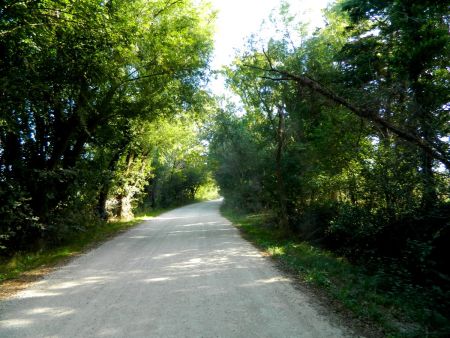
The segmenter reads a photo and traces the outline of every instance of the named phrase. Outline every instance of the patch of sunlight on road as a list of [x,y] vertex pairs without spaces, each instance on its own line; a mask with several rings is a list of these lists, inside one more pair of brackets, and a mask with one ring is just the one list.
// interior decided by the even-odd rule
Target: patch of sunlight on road
[[[220,223],[221,222],[216,221],[214,222],[207,222],[193,223],[178,225],[174,226],[177,227],[188,227],[200,225],[212,225]],[[221,225],[223,225],[222,223]]]
[[168,233],[170,235],[188,233],[196,233],[203,232],[203,233],[207,232],[216,231],[220,231],[224,232],[227,231],[231,231],[231,232],[235,231],[234,229],[230,228],[228,229],[215,229],[211,230],[207,229],[195,230],[182,230],[172,231]]
[[173,257],[179,255],[178,253],[171,253],[167,254],[164,254],[153,257],[152,258],[153,260],[157,260],[162,259]]
[[15,328],[27,326],[32,324],[33,322],[32,320],[22,319],[11,319],[7,320],[1,320],[0,323],[0,327],[2,326],[8,328]]
[[235,257],[245,257],[260,258],[262,257],[260,253],[258,251],[252,250],[239,249],[231,248],[232,249],[221,250],[217,250],[213,253],[220,255],[225,255]]
[[56,296],[60,296],[61,294],[62,293],[52,292],[48,292],[40,290],[26,290],[18,297],[22,299],[30,298],[47,297]]
[[189,250],[176,251],[178,252],[162,254],[152,257],[153,260],[158,260],[167,258],[171,258],[177,256],[186,256],[189,254],[197,252],[197,250],[195,249],[187,249]]
[[276,276],[278,277],[275,277],[263,280],[259,280],[255,281],[255,283],[260,284],[269,284],[281,282],[288,282],[292,281],[288,278],[280,276]]
[[107,277],[94,276],[92,277],[88,277],[78,281],[74,281],[58,283],[58,284],[48,287],[48,289],[53,290],[60,290],[72,288],[85,285],[96,284],[100,283],[105,282],[112,279],[113,278]]
[[26,312],[26,314],[31,315],[50,315],[53,317],[61,317],[70,315],[76,312],[75,311],[75,310],[69,308],[57,307],[41,307],[43,308],[38,308],[32,309]]
[[199,268],[212,267],[217,268],[211,271],[217,270],[218,266],[222,266],[230,263],[230,260],[226,257],[213,257],[211,258],[206,258],[208,259],[200,258],[194,258],[187,261],[176,264],[171,265],[167,268],[174,270],[178,270],[191,269]]
[[159,216],[154,219],[161,220],[170,220],[183,219],[194,218],[198,218],[198,216],[187,216],[171,217],[167,217]]
[[288,278],[281,276],[278,276],[267,279],[263,279],[257,280],[251,283],[242,284],[241,287],[255,287],[264,285],[268,285],[276,283],[290,282],[292,281]]
[[162,277],[158,278],[154,278],[148,279],[144,279],[143,282],[150,283],[164,282],[174,280],[174,278],[170,277]]

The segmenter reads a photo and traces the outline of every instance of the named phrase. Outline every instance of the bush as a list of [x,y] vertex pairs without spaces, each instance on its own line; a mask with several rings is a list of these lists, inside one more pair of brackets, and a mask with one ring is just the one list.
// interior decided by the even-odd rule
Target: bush
[[337,214],[330,222],[327,230],[328,240],[330,247],[352,260],[368,259],[375,257],[375,249],[374,241],[378,233],[382,231],[385,217],[381,214],[374,214],[367,208],[363,206],[358,206],[346,204],[342,204],[338,208]]
[[303,239],[316,244],[323,244],[327,239],[327,230],[330,223],[333,218],[336,217],[338,211],[337,204],[330,202],[332,203],[316,204],[309,207],[300,214],[291,215],[290,220],[293,225],[295,230],[300,236]]
[[22,190],[20,186],[11,184],[4,181],[0,183],[0,199],[2,202],[0,205],[0,255],[4,256],[18,250],[22,250],[41,237],[45,228],[34,215],[29,204],[30,199]]
[[450,272],[444,257],[448,257],[450,253],[448,246],[450,239],[449,223],[450,215],[450,209],[448,205],[438,207],[428,214],[419,216],[412,212],[392,221],[382,211],[372,212],[363,206],[341,205],[337,216],[333,218],[327,231],[327,243],[332,249],[356,262],[363,263],[369,267],[377,269],[388,269],[390,274],[402,275],[404,279],[418,284],[442,286],[448,284]]

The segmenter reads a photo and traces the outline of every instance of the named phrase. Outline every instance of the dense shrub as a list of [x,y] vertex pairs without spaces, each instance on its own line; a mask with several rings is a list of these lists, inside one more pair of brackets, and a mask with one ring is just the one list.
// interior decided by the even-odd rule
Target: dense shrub
[[29,204],[31,199],[22,191],[20,186],[14,186],[4,181],[0,183],[0,201],[3,201],[0,205],[0,255],[7,255],[19,250],[26,248],[31,243],[35,243],[37,238],[41,238],[45,227],[33,213]]

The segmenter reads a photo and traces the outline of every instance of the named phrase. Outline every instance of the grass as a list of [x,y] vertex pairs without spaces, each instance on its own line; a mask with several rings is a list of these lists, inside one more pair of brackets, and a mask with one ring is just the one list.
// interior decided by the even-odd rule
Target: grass
[[130,221],[117,221],[101,223],[97,226],[88,228],[84,231],[78,233],[60,245],[53,247],[45,247],[37,251],[23,252],[17,252],[14,256],[0,260],[0,283],[7,280],[19,278],[23,274],[32,270],[44,267],[52,267],[106,240],[111,238],[119,233],[131,228],[150,217],[154,217],[170,209],[158,209],[145,214],[141,214]]
[[436,322],[433,332],[428,325],[430,317],[424,307],[429,301],[425,294],[421,294],[415,289],[398,288],[398,292],[383,290],[380,286],[386,276],[374,275],[369,274],[364,268],[352,265],[345,259],[301,241],[284,236],[273,228],[266,226],[266,215],[243,215],[224,207],[221,213],[243,231],[244,236],[279,262],[282,267],[294,274],[304,282],[320,290],[324,290],[328,297],[334,300],[364,322],[368,322],[381,329],[386,337],[443,337],[448,335],[448,322],[445,318],[441,318],[440,331],[436,329]]

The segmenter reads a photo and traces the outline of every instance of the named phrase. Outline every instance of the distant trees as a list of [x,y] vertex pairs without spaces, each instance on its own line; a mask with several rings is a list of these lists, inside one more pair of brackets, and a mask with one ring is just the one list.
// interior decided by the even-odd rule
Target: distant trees
[[201,113],[198,102],[200,86],[206,75],[208,58],[212,49],[211,26],[212,13],[204,7],[194,5],[192,1],[121,1],[26,1],[6,0],[0,6],[0,201],[0,248],[12,250],[28,246],[43,237],[51,239],[61,237],[64,232],[76,230],[83,222],[80,218],[86,218],[85,223],[106,215],[107,200],[114,196],[117,202],[116,213],[120,216],[129,213],[129,204],[144,188],[151,174],[152,138],[145,126],[168,117],[175,118],[181,114]]
[[178,205],[195,199],[199,188],[207,183],[210,175],[210,171],[207,165],[207,145],[202,142],[202,120],[192,120],[193,117],[185,116],[179,119],[159,121],[153,124],[153,129],[149,135],[153,135],[151,140],[155,143],[152,149],[152,159],[153,173],[146,188],[146,194],[143,201],[144,205],[151,207],[167,207],[173,205]]
[[250,41],[248,49],[238,57],[227,73],[230,86],[243,100],[246,114],[239,118],[230,106],[218,114],[211,142],[211,155],[216,167],[216,179],[227,202],[242,209],[274,211],[273,222],[287,233],[295,233],[308,240],[327,246],[354,260],[376,265],[385,264],[399,273],[407,272],[422,283],[426,280],[444,286],[449,274],[441,255],[450,236],[448,221],[450,217],[449,194],[449,112],[450,92],[448,72],[450,40],[448,33],[448,8],[441,1],[373,1],[343,0],[327,11],[327,26],[308,37],[303,37],[297,47],[291,40],[293,30],[301,35],[301,27],[292,27],[292,20],[285,6],[282,10],[281,28],[264,48],[257,47],[255,41]]

